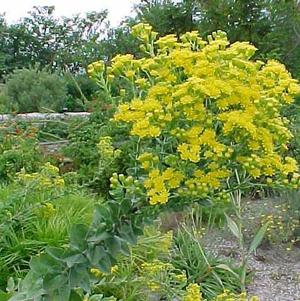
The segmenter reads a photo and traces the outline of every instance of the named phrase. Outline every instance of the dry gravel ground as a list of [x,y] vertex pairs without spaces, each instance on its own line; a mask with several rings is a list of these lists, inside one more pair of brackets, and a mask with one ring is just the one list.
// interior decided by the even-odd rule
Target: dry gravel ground
[[261,301],[293,301],[300,300],[300,249],[296,247],[291,251],[286,251],[281,245],[276,247],[260,248],[258,251],[258,257],[252,257],[250,261],[250,268],[255,272],[252,284],[247,288],[250,294],[259,296]]
[[[300,247],[294,246],[289,252],[286,248],[286,245],[282,243],[271,244],[265,241],[261,245],[257,250],[256,255],[251,255],[249,262],[249,268],[254,274],[252,281],[247,288],[250,296],[253,295],[260,297],[260,301],[300,301]],[[239,262],[239,256],[237,252],[237,244],[235,240],[225,228],[221,230],[214,230],[208,236],[207,243],[210,249],[214,249],[219,255],[232,258],[235,262]],[[271,212],[279,200],[265,200],[253,200],[249,203],[250,209],[245,212],[245,220],[248,216],[249,212],[252,217],[248,227],[250,231],[257,227],[253,218],[253,214],[257,215],[261,214],[262,209]]]
[[[254,275],[250,284],[248,285],[247,290],[250,296],[258,296],[261,301],[300,301],[300,249],[296,247],[290,251],[286,251],[285,246],[271,246],[262,245],[257,251],[256,255],[251,256],[249,263],[249,267]],[[223,257],[231,258],[235,262],[239,262],[239,256],[236,251],[237,247],[236,243],[229,234],[222,231],[222,235],[219,236],[220,233],[209,233],[209,244],[210,250],[214,248],[216,253]],[[216,239],[212,241],[212,236],[216,237]]]

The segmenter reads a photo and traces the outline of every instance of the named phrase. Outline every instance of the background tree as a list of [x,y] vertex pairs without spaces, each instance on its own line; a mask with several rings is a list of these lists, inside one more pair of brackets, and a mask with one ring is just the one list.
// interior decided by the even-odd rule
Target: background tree
[[103,26],[107,16],[107,11],[93,12],[87,13],[83,16],[77,15],[70,18],[65,17],[61,18],[54,17],[54,6],[44,6],[42,7],[34,7],[27,17],[23,18],[19,23],[7,26],[3,18],[0,21],[0,31],[1,45],[5,46],[4,52],[5,54],[5,65],[0,71],[0,76],[10,73],[14,68],[30,67],[38,64],[42,68],[47,67],[53,71],[60,71],[66,69],[76,72],[83,68],[90,62],[98,58],[99,42],[104,31]]
[[135,9],[137,13],[137,20],[145,22],[151,24],[156,31],[163,35],[167,34],[174,33],[178,36],[183,33],[195,29],[196,25],[197,8],[198,4],[197,1],[193,0],[171,1],[173,0],[141,0],[140,4],[136,5]]

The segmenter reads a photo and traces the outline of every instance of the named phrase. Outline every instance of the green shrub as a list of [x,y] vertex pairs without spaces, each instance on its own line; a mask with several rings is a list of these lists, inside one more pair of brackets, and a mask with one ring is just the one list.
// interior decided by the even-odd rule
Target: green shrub
[[47,110],[60,111],[63,109],[65,101],[67,97],[67,92],[65,80],[57,74],[51,74],[45,70],[29,69],[21,69],[16,71],[7,78],[5,87],[4,88],[4,99],[6,107],[11,111],[20,113],[39,112]]

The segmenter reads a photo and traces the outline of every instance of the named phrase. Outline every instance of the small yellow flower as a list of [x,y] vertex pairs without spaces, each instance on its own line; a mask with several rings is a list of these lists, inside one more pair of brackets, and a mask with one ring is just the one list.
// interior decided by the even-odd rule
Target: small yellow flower
[[91,274],[95,276],[96,278],[100,278],[103,274],[99,269],[95,268],[91,268],[90,270]]

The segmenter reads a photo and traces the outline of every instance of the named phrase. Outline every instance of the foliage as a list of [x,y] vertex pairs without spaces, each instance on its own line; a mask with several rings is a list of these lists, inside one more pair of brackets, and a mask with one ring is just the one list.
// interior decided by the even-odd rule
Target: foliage
[[88,226],[81,224],[77,224],[72,227],[70,234],[70,244],[64,248],[59,248],[47,247],[42,255],[33,258],[30,263],[31,270],[27,275],[21,285],[19,294],[15,295],[11,300],[32,300],[35,298],[42,300],[60,298],[60,300],[68,300],[80,296],[79,288],[85,293],[89,293],[94,280],[90,270],[92,268],[99,269],[104,272],[109,272],[116,263],[116,257],[119,253],[128,254],[128,243],[132,244],[136,243],[137,235],[142,234],[142,228],[147,220],[151,220],[156,213],[151,211],[148,207],[144,208],[140,206],[142,200],[136,195],[132,189],[133,184],[131,179],[120,179],[120,186],[112,191],[113,198],[105,203],[97,205],[95,211],[92,223]]
[[117,28],[109,28],[107,35],[101,42],[101,52],[105,61],[110,62],[112,58],[119,54],[126,54],[130,53],[137,56],[141,55],[139,47],[139,44],[135,38],[131,34],[131,27],[136,24],[136,20],[128,18],[123,21]]
[[[123,126],[118,126],[108,120],[111,115],[110,111],[104,111],[92,114],[89,120],[79,123],[71,124],[68,138],[70,143],[64,148],[63,153],[72,160],[72,163],[77,171],[79,176],[79,183],[91,188],[95,191],[102,194],[107,195],[109,188],[109,180],[113,173],[124,173],[127,167],[129,167],[132,159],[131,154],[132,142],[124,140],[124,134],[126,131]],[[105,139],[115,151],[109,154],[105,153],[105,149],[102,150],[103,145],[99,144],[101,141],[104,142]]]
[[12,181],[16,173],[20,171],[23,167],[29,172],[33,172],[37,170],[39,166],[40,162],[42,162],[43,158],[40,152],[36,135],[37,134],[34,128],[28,128],[23,129],[20,125],[13,123],[7,124],[2,124],[0,128],[0,182],[5,182]]
[[28,270],[30,257],[39,253],[47,246],[60,246],[68,241],[67,240],[71,225],[75,223],[88,223],[92,216],[92,212],[95,201],[90,197],[76,191],[68,191],[64,185],[64,180],[59,176],[57,168],[48,163],[41,168],[38,173],[26,173],[24,170],[17,175],[18,180],[6,187],[1,187],[0,192],[1,199],[0,206],[0,212],[1,220],[0,229],[2,234],[0,241],[1,256],[0,273],[0,287],[5,288],[8,277],[16,279],[24,276]]
[[300,236],[299,233],[299,211],[300,207],[299,200],[299,195],[298,191],[292,191],[285,193],[281,193],[280,197],[273,197],[272,199],[266,198],[262,200],[254,202],[254,206],[248,206],[247,211],[248,211],[244,222],[253,226],[254,222],[259,226],[268,224],[266,232],[265,243],[268,244],[276,245],[280,244],[285,246],[287,250],[291,250],[293,247],[298,245]]
[[93,12],[89,12],[82,16],[78,15],[70,18],[65,17],[57,19],[54,15],[55,8],[52,6],[43,6],[41,7],[34,7],[27,17],[23,18],[20,22],[12,25],[2,24],[1,44],[3,51],[6,55],[0,77],[11,72],[16,68],[28,68],[33,66],[39,64],[41,68],[48,67],[53,71],[70,70],[73,72],[78,71],[92,60],[95,60],[98,56],[98,42],[100,35],[103,31],[102,27],[107,15],[107,11]]
[[174,247],[172,251],[172,263],[177,269],[186,271],[187,278],[190,283],[198,283],[205,298],[211,300],[219,294],[223,292],[224,288],[226,288],[232,291],[237,291],[240,286],[240,282],[238,274],[239,270],[233,267],[232,263],[226,262],[212,254],[208,253],[202,245],[200,241],[202,237],[197,234],[195,229],[190,229],[183,227],[178,231],[174,241]]
[[166,298],[166,300],[171,300],[176,296],[182,295],[182,289],[186,283],[186,275],[180,271],[175,269],[172,264],[168,263],[169,257],[169,251],[172,241],[172,232],[164,233],[159,232],[155,227],[146,227],[145,234],[138,239],[137,245],[130,248],[130,257],[121,256],[118,261],[118,265],[113,267],[110,273],[104,274],[98,270],[93,270],[93,273],[98,276],[99,282],[95,287],[95,292],[101,292],[108,296],[113,296],[119,300],[136,300],[143,297],[147,300],[151,300],[151,298]]
[[36,69],[22,69],[14,72],[7,80],[4,90],[4,96],[6,101],[6,105],[11,111],[21,113],[39,112],[47,110],[60,111],[63,109],[67,94],[65,81],[56,74],[51,74],[44,70],[39,71]]
[[90,79],[85,74],[73,76],[71,73],[67,73],[65,76],[67,84],[67,91],[70,100],[66,102],[65,107],[70,111],[83,111],[86,105],[86,101],[92,101],[94,96],[97,90],[97,85]]
[[170,0],[165,0],[159,1],[155,0],[153,1],[141,1],[141,3],[136,6],[137,15],[137,19],[143,22],[148,23],[153,26],[154,30],[159,32],[159,34],[163,36],[171,33],[175,33],[177,37],[184,33],[196,29],[196,23],[195,16],[197,5],[197,1],[193,0],[174,1]]

